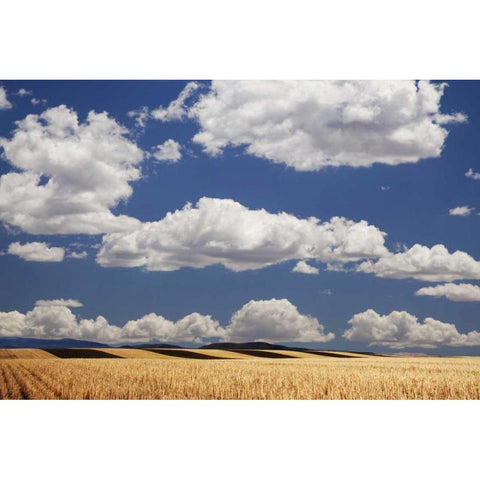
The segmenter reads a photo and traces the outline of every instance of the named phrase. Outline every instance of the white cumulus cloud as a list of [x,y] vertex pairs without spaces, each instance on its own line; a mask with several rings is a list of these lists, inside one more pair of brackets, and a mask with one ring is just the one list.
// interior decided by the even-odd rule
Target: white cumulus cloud
[[131,183],[141,177],[139,166],[145,154],[127,137],[128,131],[105,113],[90,112],[84,122],[79,122],[77,113],[63,105],[45,111],[40,115],[29,115],[18,123],[10,139],[0,138],[4,158],[11,164],[14,170],[0,177],[0,221],[33,234],[72,234],[76,233],[95,234],[129,229],[139,224],[138,220],[122,215],[116,216],[110,211],[122,200],[128,199],[132,193]]
[[199,101],[189,110],[189,116],[197,120],[201,129],[194,138],[210,155],[218,155],[228,146],[245,146],[247,153],[304,171],[318,170],[327,166],[369,166],[375,163],[390,164],[413,163],[425,158],[439,157],[448,133],[445,124],[465,121],[466,117],[461,114],[445,115],[440,112],[441,99],[446,85],[424,81],[243,81],[214,81],[208,94],[200,96]]
[[459,206],[449,210],[449,215],[454,216],[467,216],[471,214],[475,209],[475,208],[467,206]]
[[128,233],[115,233],[104,236],[101,248],[97,256],[97,262],[103,266],[144,267],[148,270],[171,271],[186,267],[203,267],[220,264],[231,270],[238,271],[261,268],[293,259],[313,259],[323,262],[349,262],[367,258],[375,258],[389,253],[384,245],[384,232],[364,221],[356,222],[340,217],[334,217],[327,222],[322,223],[316,218],[301,219],[286,213],[272,214],[264,210],[252,210],[230,199],[217,199],[204,197],[194,206],[187,204],[183,209],[168,213],[164,218],[156,222],[143,223],[139,228]]
[[110,343],[126,343],[158,341],[183,342],[202,342],[209,338],[221,337],[223,331],[218,322],[207,315],[193,313],[176,322],[168,320],[161,316],[153,313],[136,320],[129,321],[122,327],[111,325],[105,317],[99,316],[94,319],[80,319],[75,316],[68,307],[78,307],[83,305],[78,301],[61,299],[48,301],[44,300],[38,301],[33,309],[24,315],[16,311],[10,312],[0,312],[0,336],[12,336],[42,338],[70,338]]
[[319,269],[308,264],[304,261],[299,261],[294,267],[291,272],[306,274],[315,274],[315,275],[319,273]]
[[27,261],[44,262],[59,262],[63,261],[65,253],[64,249],[61,247],[49,247],[45,242],[33,242],[22,244],[18,242],[15,242],[10,244],[7,250],[8,254],[15,255]]
[[206,339],[223,337],[223,328],[219,326],[219,322],[208,315],[204,315],[197,313],[190,314],[175,322],[168,320],[161,316],[154,313],[151,313],[137,320],[132,320],[126,323],[122,329],[120,334],[123,341],[147,341],[153,339],[160,341],[187,342],[201,343]]
[[364,312],[355,315],[347,322],[352,326],[344,332],[343,337],[351,341],[368,343],[370,345],[379,345],[394,348],[416,347],[423,348],[434,348],[442,346],[450,346],[455,347],[480,345],[480,332],[474,331],[465,334],[459,333],[455,325],[430,318],[425,318],[422,324],[417,317],[405,311],[393,311],[387,315],[381,315],[371,309]]
[[452,301],[459,302],[465,302],[480,301],[480,287],[476,285],[463,283],[459,284],[447,283],[445,284],[437,285],[430,287],[424,287],[415,292],[415,295],[420,296],[444,297]]
[[71,338],[109,343],[113,344],[147,342],[185,342],[200,343],[217,340],[231,341],[316,342],[326,342],[334,338],[334,333],[325,333],[324,328],[315,317],[299,313],[297,308],[286,299],[279,299],[250,301],[233,314],[227,326],[223,327],[211,316],[194,312],[176,321],[169,320],[159,314],[151,313],[134,320],[127,321],[122,327],[110,324],[105,317],[99,316],[94,319],[85,319],[79,318],[71,312],[70,308],[83,306],[78,300],[39,300],[33,309],[25,314],[16,311],[0,312],[0,336],[12,336],[42,338]]
[[4,110],[12,108],[12,104],[8,101],[7,97],[7,93],[4,87],[0,86],[0,110]]
[[66,299],[60,298],[62,299],[44,300],[38,300],[35,302],[35,306],[62,306],[66,307],[75,308],[82,307],[83,305],[80,301],[73,299]]
[[357,266],[357,271],[365,273],[373,273],[380,278],[393,278],[397,279],[412,278],[419,280],[435,282],[442,281],[451,281],[465,279],[480,279],[480,263],[466,253],[461,251],[450,253],[446,247],[441,244],[435,245],[431,248],[416,244],[408,250],[398,253],[390,253],[375,261],[368,260]]
[[164,161],[175,162],[179,161],[182,157],[181,149],[181,145],[173,139],[168,139],[162,144],[156,146],[154,151],[152,155],[156,159],[160,161]]
[[252,300],[232,315],[231,321],[225,330],[225,337],[226,341],[245,342],[254,340],[276,342],[326,342],[334,339],[334,333],[324,333],[324,328],[315,317],[299,313],[297,307],[285,299],[272,299],[270,300]]

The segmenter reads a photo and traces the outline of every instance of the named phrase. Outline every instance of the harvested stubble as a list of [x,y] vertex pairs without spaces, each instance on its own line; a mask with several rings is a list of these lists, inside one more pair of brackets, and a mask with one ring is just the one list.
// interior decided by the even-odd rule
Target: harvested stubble
[[316,359],[290,359],[214,360],[209,361],[176,359],[163,360],[137,359],[0,360],[0,398],[65,399],[480,399],[480,358],[371,358],[347,359],[320,357]]
[[18,348],[20,349],[0,349],[0,359],[42,359],[55,358],[55,356],[41,349]]

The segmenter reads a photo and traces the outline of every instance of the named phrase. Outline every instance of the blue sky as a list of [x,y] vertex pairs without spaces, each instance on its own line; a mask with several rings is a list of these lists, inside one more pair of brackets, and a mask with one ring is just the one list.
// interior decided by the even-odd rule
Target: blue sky
[[[426,106],[410,105],[408,101],[420,102],[423,87],[413,82],[390,87],[400,100],[394,101],[377,85],[333,86],[314,82],[299,101],[298,92],[304,87],[288,82],[279,92],[265,84],[247,88],[198,82],[177,113],[162,121],[155,112],[168,107],[190,83],[183,81],[3,81],[4,107],[0,112],[1,175],[45,169],[40,185],[51,177],[51,149],[71,135],[73,141],[64,147],[66,164],[84,139],[66,128],[61,139],[51,134],[50,150],[42,150],[46,133],[38,137],[32,126],[25,126],[31,144],[17,134],[15,122],[64,105],[77,115],[81,126],[90,112],[108,112],[109,120],[126,128],[111,138],[136,146],[137,153],[130,153],[141,178],[123,183],[132,187],[132,194],[114,198],[107,207],[114,216],[124,215],[136,220],[135,226],[107,228],[88,235],[72,218],[68,235],[51,226],[41,229],[57,205],[47,203],[34,224],[11,212],[25,208],[0,189],[1,249],[0,312],[21,312],[19,332],[24,335],[55,336],[78,320],[105,317],[111,326],[120,326],[153,313],[173,323],[196,312],[202,315],[193,322],[202,330],[227,328],[236,311],[237,330],[229,340],[264,339],[277,342],[333,349],[364,349],[384,351],[391,347],[445,354],[480,354],[480,341],[475,340],[479,325],[479,304],[475,288],[459,290],[460,302],[442,296],[414,295],[421,288],[453,283],[478,286],[480,181],[465,175],[469,169],[479,173],[480,82],[454,80],[442,89],[436,81],[425,87]],[[205,267],[199,259],[172,271],[170,261],[183,263],[196,247],[194,231],[183,237],[184,220],[179,219],[175,257],[153,269],[148,265],[128,266],[110,250],[102,256],[111,266],[102,266],[96,257],[105,235],[114,237],[108,244],[116,248],[127,238],[144,238],[146,222],[157,222],[191,201],[193,209],[201,197],[233,200],[249,211],[264,209],[270,216],[252,224],[252,235],[283,211],[289,218],[268,236],[269,241],[281,235],[295,219],[344,217],[355,223],[365,220],[372,228],[372,242],[378,241],[378,230],[387,234],[381,254],[364,254],[350,263],[333,256],[331,263],[323,258],[294,255],[285,260],[284,250],[270,266],[245,267],[243,244],[226,252],[225,257],[241,267],[236,271],[212,261]],[[417,272],[400,279],[390,268],[390,278],[355,270],[361,263],[397,255],[417,244],[429,249],[440,243],[449,251],[432,274],[431,266],[419,266]],[[22,245],[38,242],[65,249],[63,261],[30,261],[25,250],[21,255],[9,253],[9,246],[17,241]],[[154,155],[157,146],[175,140],[182,155],[177,161],[159,160]],[[197,335],[187,328],[189,335],[167,334],[159,339],[189,345],[195,335],[197,343],[214,341],[218,337]],[[198,220],[203,229],[211,242],[223,241],[223,224],[207,225]],[[40,305],[33,315],[35,301],[74,298],[84,306]],[[291,271],[299,260],[319,269],[318,274],[295,273]],[[153,263],[163,252],[152,247],[164,230],[154,231],[148,238]],[[462,205],[473,209],[468,215],[451,215],[449,211]],[[143,127],[132,112],[144,107],[146,113]],[[457,249],[469,256],[466,262],[450,258]],[[433,323],[434,334],[422,322],[429,317],[443,323]],[[86,258],[69,258],[70,251],[87,252]],[[460,336],[454,335],[442,324],[454,324]],[[377,328],[384,329],[381,340],[371,337]],[[248,230],[251,218],[247,213],[241,227]],[[317,331],[307,322],[312,319],[324,328]],[[357,323],[347,323],[353,316],[371,311],[377,312],[358,316]],[[286,299],[289,303],[268,304],[270,299]],[[342,337],[346,330],[354,328],[350,339]],[[200,131],[209,133],[202,140],[195,137]],[[262,258],[266,242],[255,254]],[[393,311],[409,312],[396,319]],[[219,152],[212,153],[218,142],[223,143]],[[35,150],[35,160],[30,159],[29,149]],[[287,132],[301,132],[292,139]],[[341,271],[329,271],[328,263]],[[395,135],[395,143],[384,140]],[[12,316],[0,320],[13,323]]]

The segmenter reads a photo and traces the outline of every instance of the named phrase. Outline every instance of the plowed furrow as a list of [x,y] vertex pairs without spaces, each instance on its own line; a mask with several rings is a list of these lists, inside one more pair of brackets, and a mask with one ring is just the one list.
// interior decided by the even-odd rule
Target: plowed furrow
[[17,362],[6,361],[2,364],[3,372],[5,380],[7,387],[7,394],[6,399],[23,399],[27,398],[25,393],[21,387],[18,382],[17,376],[15,374],[15,367],[12,365]]
[[55,390],[44,377],[30,369],[22,363],[18,363],[17,378],[19,382],[28,396],[29,399],[57,399],[60,397]]
[[2,363],[0,363],[0,399],[7,399],[8,397],[8,388],[4,372],[4,367]]

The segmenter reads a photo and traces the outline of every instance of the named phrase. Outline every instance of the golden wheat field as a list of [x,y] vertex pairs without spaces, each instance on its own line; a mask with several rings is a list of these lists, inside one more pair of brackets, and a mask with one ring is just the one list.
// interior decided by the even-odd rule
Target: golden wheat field
[[175,358],[67,359],[32,358],[0,359],[0,398],[5,399],[480,399],[480,358],[470,357],[444,358],[404,358],[392,357],[336,358],[313,358],[272,359],[258,358],[253,359],[197,360]]

